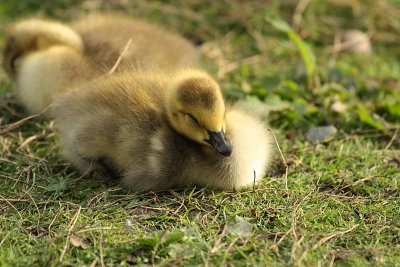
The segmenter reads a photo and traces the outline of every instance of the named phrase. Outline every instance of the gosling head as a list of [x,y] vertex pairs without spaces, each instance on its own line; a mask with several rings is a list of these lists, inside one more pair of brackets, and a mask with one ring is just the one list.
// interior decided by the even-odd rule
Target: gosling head
[[190,70],[178,74],[168,91],[167,96],[167,112],[168,118],[173,128],[181,134],[196,142],[204,145],[213,147],[220,155],[229,156],[232,152],[232,145],[226,140],[225,133],[226,129],[225,116],[225,106],[223,97],[220,89],[217,83],[205,72]]

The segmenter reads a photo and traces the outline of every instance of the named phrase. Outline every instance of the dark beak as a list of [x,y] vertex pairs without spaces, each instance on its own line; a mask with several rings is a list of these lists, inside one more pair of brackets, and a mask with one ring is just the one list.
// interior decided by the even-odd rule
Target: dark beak
[[225,139],[225,136],[222,130],[219,132],[215,132],[209,131],[210,139],[206,141],[211,145],[211,146],[215,148],[216,151],[222,155],[226,156],[230,156],[232,152],[232,147],[230,143]]

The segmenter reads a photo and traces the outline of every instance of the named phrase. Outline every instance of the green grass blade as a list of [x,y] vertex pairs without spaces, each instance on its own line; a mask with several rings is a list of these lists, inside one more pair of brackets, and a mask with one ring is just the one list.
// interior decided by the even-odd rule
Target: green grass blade
[[317,80],[316,76],[316,61],[315,56],[313,52],[307,43],[302,40],[300,36],[296,33],[288,23],[280,19],[273,19],[267,17],[266,20],[276,29],[280,31],[285,33],[288,37],[288,38],[294,42],[298,50],[301,55],[307,71],[307,75],[309,86],[313,86],[317,85],[316,80]]

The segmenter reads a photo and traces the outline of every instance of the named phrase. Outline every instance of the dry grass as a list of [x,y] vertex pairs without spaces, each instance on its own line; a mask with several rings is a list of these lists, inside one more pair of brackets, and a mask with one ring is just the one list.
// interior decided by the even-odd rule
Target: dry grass
[[[52,122],[35,116],[26,117],[11,95],[11,86],[4,73],[0,71],[0,252],[0,266],[124,266],[133,264],[170,266],[289,266],[399,266],[400,259],[399,120],[385,105],[399,99],[400,64],[395,60],[400,54],[398,46],[400,6],[394,1],[369,1],[365,4],[355,1],[201,1],[197,0],[160,2],[115,0],[111,1],[41,1],[40,6],[32,0],[20,1],[3,1],[0,5],[0,20],[11,21],[18,15],[45,14],[68,21],[88,12],[111,10],[146,18],[182,33],[200,46],[204,54],[204,64],[220,81],[230,101],[250,101],[250,96],[257,97],[259,105],[267,105],[270,109],[269,119],[274,129],[288,167],[286,176],[267,177],[261,185],[239,192],[217,192],[193,188],[156,194],[130,194],[115,183],[104,183],[80,178],[59,155],[59,141]],[[265,21],[265,17],[279,17],[291,23],[296,32],[312,47],[317,59],[317,69],[322,84],[319,90],[307,87],[299,53],[293,43]],[[345,28],[358,28],[367,32],[375,45],[374,55],[360,57],[340,52],[334,55],[328,52],[338,31]],[[340,130],[336,138],[322,144],[310,144],[304,141],[304,133],[312,126],[332,123]],[[361,113],[354,112],[360,103],[373,115],[372,119],[384,125],[384,129],[375,129]],[[330,107],[337,100],[348,107],[345,113],[332,113]],[[282,102],[290,103],[288,109]]]

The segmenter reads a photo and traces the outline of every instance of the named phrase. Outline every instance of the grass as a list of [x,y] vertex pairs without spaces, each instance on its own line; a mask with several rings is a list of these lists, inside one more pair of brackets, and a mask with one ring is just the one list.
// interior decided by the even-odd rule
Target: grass
[[[238,192],[215,192],[205,189],[190,188],[180,191],[139,195],[131,194],[114,183],[101,183],[80,178],[59,155],[58,137],[51,121],[38,118],[25,121],[15,128],[6,127],[26,116],[16,104],[8,78],[0,71],[0,241],[0,266],[124,266],[128,265],[197,266],[400,266],[400,114],[400,51],[398,45],[400,38],[400,7],[396,1],[311,1],[302,13],[294,1],[254,1],[250,2],[228,1],[137,1],[132,4],[128,1],[60,1],[57,5],[52,1],[42,1],[40,7],[34,0],[20,1],[7,0],[0,3],[0,21],[10,22],[20,16],[45,15],[69,21],[83,13],[99,10],[113,10],[147,18],[180,32],[201,46],[206,67],[218,77],[229,101],[250,103],[266,114],[278,137],[289,168],[287,181],[279,174],[266,178],[259,186]],[[372,54],[362,56],[343,52],[336,54],[330,52],[336,32],[346,28],[356,28],[368,32],[375,46]],[[320,79],[320,86],[311,83],[302,61],[305,55],[288,36],[268,23],[270,19],[287,21],[298,35],[297,43],[307,44],[307,52],[315,56],[314,74]],[[334,125],[339,131],[332,140],[319,144],[313,144],[305,140],[305,132],[319,125]],[[339,112],[331,107],[338,102],[346,108]]]

